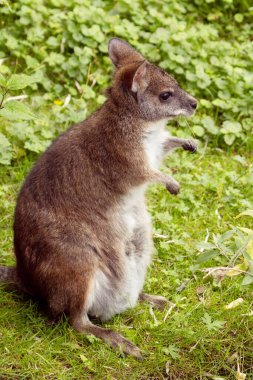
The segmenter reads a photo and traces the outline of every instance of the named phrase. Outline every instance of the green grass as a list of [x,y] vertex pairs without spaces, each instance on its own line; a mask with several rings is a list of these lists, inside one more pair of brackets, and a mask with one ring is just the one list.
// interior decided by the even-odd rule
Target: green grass
[[[253,228],[252,217],[245,216],[235,219],[238,214],[253,207],[252,68],[252,8],[249,0],[202,0],[138,1],[26,0],[13,2],[4,0],[0,7],[0,101],[3,107],[0,111],[0,264],[10,265],[14,264],[12,226],[16,196],[23,180],[38,156],[57,134],[68,126],[85,118],[88,112],[98,107],[105,99],[101,95],[110,82],[112,68],[107,53],[108,39],[115,35],[127,40],[153,62],[160,65],[178,79],[183,88],[199,99],[198,111],[189,121],[181,120],[172,124],[178,127],[174,132],[179,137],[190,134],[199,137],[203,143],[195,156],[181,150],[169,156],[164,166],[181,183],[181,193],[176,197],[171,196],[162,186],[151,186],[147,195],[148,206],[153,218],[155,248],[153,262],[145,283],[145,292],[166,296],[175,306],[170,313],[150,309],[149,305],[141,304],[108,322],[106,326],[121,332],[141,348],[144,360],[139,362],[130,357],[124,358],[97,339],[76,333],[63,317],[62,323],[53,326],[48,324],[38,305],[17,292],[0,287],[0,380],[25,379],[100,379],[245,380],[238,372],[246,374],[246,380],[253,379],[253,315],[253,285],[242,286],[247,276],[225,277],[221,283],[211,277],[205,277],[202,268],[227,266],[233,254],[245,244],[247,237],[238,230],[211,252],[212,259],[203,261],[211,253],[205,250],[200,256],[200,244],[209,236],[208,243],[221,240],[225,233],[236,227]],[[243,298],[243,304],[229,311],[224,307],[238,298]],[[20,95],[21,99],[11,103],[7,97]],[[240,263],[247,253],[244,248],[236,263]],[[3,100],[6,88],[10,90]]]
[[[163,295],[176,305],[164,321],[167,310],[152,312],[148,304],[139,304],[134,308],[112,319],[105,325],[120,332],[139,346],[143,352],[144,359],[141,363],[130,357],[123,357],[96,338],[81,335],[75,332],[64,319],[57,325],[48,325],[46,316],[42,314],[37,304],[14,291],[0,288],[0,379],[178,379],[194,380],[199,379],[236,379],[236,372],[239,364],[241,372],[247,374],[246,379],[253,379],[253,352],[252,348],[253,328],[253,317],[248,315],[253,308],[253,286],[241,286],[242,276],[228,277],[219,284],[211,278],[203,278],[202,267],[219,265],[220,257],[198,265],[196,244],[205,239],[207,227],[210,235],[228,231],[231,225],[251,226],[249,216],[234,220],[236,215],[252,206],[253,162],[250,152],[227,152],[212,148],[200,147],[198,154],[192,155],[186,152],[176,152],[167,158],[164,170],[170,170],[181,185],[181,193],[176,197],[171,196],[162,186],[152,186],[147,195],[149,208],[153,218],[154,233],[167,236],[163,238],[154,236],[155,248],[153,262],[148,274],[145,285],[146,292]],[[12,240],[12,222],[16,195],[24,178],[36,157],[29,156],[12,167],[1,167],[0,202],[0,220],[1,264],[10,264],[14,263]],[[225,305],[240,297],[245,301],[239,306],[231,310],[226,310]],[[178,289],[184,282],[186,287],[181,291]],[[220,217],[216,217],[218,208]]]

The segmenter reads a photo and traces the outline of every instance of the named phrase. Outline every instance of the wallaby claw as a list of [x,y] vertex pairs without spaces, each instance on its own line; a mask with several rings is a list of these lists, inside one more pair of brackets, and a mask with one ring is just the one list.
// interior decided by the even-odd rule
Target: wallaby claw
[[130,355],[134,357],[139,360],[143,360],[140,349],[131,342],[126,339],[119,334],[117,333],[112,333],[107,341],[107,342],[112,348],[117,349],[117,348],[122,352],[125,354]]
[[197,150],[197,143],[196,145],[195,141],[191,140],[187,140],[182,146],[184,150],[187,150],[193,153],[195,153]]

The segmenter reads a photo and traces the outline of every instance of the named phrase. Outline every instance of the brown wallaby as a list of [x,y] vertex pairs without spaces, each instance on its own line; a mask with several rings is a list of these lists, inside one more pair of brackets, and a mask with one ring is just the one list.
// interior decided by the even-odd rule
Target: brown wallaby
[[55,140],[37,162],[26,179],[18,196],[14,224],[14,241],[17,264],[15,268],[0,267],[0,281],[5,282],[14,282],[23,290],[34,296],[47,306],[49,314],[55,319],[65,312],[69,317],[70,323],[80,332],[93,334],[126,353],[141,359],[140,350],[116,332],[92,324],[89,317],[96,317],[103,321],[135,305],[138,299],[148,301],[158,306],[166,302],[165,298],[141,293],[147,267],[150,262],[152,247],[150,218],[146,210],[144,194],[148,182],[158,182],[163,183],[171,194],[178,194],[179,184],[171,177],[158,170],[163,156],[173,148],[182,147],[186,150],[195,151],[197,146],[193,141],[170,137],[165,130],[166,121],[179,115],[189,116],[193,114],[197,105],[196,100],[180,88],[176,80],[156,66],[150,63],[129,44],[117,38],[112,38],[109,43],[109,55],[116,68],[112,87],[107,90],[107,99],[100,109],[89,116],[85,121],[73,126]]

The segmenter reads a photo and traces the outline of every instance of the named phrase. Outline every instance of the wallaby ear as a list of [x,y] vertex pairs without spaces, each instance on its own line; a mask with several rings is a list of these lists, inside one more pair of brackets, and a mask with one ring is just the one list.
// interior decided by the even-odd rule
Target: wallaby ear
[[126,65],[126,64],[140,61],[144,61],[144,57],[139,53],[130,45],[126,42],[120,39],[115,37],[116,38],[112,38],[109,42],[108,51],[110,58],[112,62],[116,67],[120,67]]
[[149,81],[149,79],[147,73],[147,63],[145,60],[137,69],[134,74],[132,82],[131,91],[135,93],[141,92],[142,94],[146,89],[148,85]]

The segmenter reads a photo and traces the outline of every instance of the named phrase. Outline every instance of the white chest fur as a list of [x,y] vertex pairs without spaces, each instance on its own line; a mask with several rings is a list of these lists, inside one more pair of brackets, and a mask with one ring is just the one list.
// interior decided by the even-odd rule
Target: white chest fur
[[121,210],[121,214],[123,218],[125,226],[125,232],[127,236],[126,235],[127,240],[132,234],[136,226],[136,210],[135,212],[136,207],[137,207],[144,202],[144,196],[146,188],[146,185],[142,185],[140,186],[135,188],[130,191],[129,192],[127,196],[125,196],[122,202]]
[[146,130],[143,142],[144,144],[144,149],[146,153],[150,167],[153,169],[158,169],[161,163],[163,155],[163,145],[166,140],[169,136],[169,133],[165,129],[166,124],[168,120],[162,120],[158,122],[149,123]]

